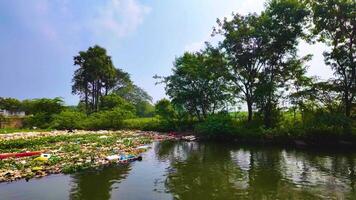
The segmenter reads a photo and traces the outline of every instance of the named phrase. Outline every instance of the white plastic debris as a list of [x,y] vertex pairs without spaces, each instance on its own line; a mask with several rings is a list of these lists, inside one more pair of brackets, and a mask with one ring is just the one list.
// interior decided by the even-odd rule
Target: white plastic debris
[[147,149],[151,147],[147,145],[144,145],[136,147],[136,149]]
[[106,159],[111,161],[112,160],[117,160],[121,157],[118,155],[110,155],[112,156],[107,156]]
[[192,141],[196,140],[196,137],[194,136],[183,136],[185,137],[181,137],[185,140]]

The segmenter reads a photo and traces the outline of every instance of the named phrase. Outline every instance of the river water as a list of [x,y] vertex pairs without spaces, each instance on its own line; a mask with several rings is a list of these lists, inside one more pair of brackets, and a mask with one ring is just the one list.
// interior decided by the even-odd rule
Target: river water
[[83,172],[72,175],[54,175],[38,179],[33,179],[28,182],[22,180],[10,183],[0,183],[0,199],[13,199],[17,200],[32,199],[40,200],[45,199],[81,199],[85,200],[128,199],[152,200],[165,199],[186,199],[201,200],[220,199],[224,200],[235,199],[356,199],[356,152],[340,152],[321,150],[301,150],[280,148],[243,146],[235,144],[227,144],[212,142],[174,142],[167,141],[154,143],[149,151],[143,154],[143,161],[139,161],[125,165],[107,167],[101,170]]

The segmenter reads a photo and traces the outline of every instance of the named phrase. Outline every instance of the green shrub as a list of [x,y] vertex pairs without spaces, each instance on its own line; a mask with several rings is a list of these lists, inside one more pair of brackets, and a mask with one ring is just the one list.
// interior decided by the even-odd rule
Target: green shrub
[[24,121],[24,126],[30,128],[35,127],[43,129],[49,128],[50,126],[50,124],[53,118],[53,116],[47,113],[39,113],[35,114],[26,118]]
[[198,124],[195,129],[197,133],[206,135],[211,136],[216,135],[227,134],[231,134],[233,131],[234,126],[233,125],[233,121],[230,115],[223,113],[219,114],[208,116],[206,120]]
[[83,129],[84,127],[84,121],[86,120],[86,116],[84,113],[76,111],[66,110],[68,111],[64,111],[59,114],[55,115],[53,120],[51,124],[51,127],[55,129]]
[[150,118],[140,118],[128,119],[124,120],[123,124],[123,128],[126,129],[132,129],[148,131],[169,131],[174,130],[173,128],[168,122],[157,117],[154,117]]
[[119,129],[123,128],[123,121],[126,119],[132,118],[134,117],[134,113],[130,111],[117,108],[114,109],[110,111],[103,111],[91,114],[87,119],[84,124],[85,124],[84,127],[88,129],[92,129],[96,130],[103,129]]

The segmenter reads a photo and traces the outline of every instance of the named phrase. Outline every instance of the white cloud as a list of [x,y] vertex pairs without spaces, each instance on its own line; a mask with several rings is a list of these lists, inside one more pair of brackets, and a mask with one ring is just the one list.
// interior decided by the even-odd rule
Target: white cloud
[[120,38],[127,35],[132,32],[136,30],[139,25],[143,22],[145,15],[150,14],[151,8],[142,4],[135,0],[110,0],[104,7],[99,10],[99,14],[93,21],[93,26],[92,28],[95,33],[99,35],[113,34],[115,37]]

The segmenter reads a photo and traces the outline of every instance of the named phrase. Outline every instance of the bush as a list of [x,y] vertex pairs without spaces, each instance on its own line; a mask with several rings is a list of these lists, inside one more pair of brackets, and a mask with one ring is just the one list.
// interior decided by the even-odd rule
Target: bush
[[208,117],[205,121],[200,123],[195,127],[195,131],[200,134],[202,134],[210,136],[225,134],[229,134],[233,133],[234,126],[233,121],[230,115],[223,113],[220,114],[212,115]]
[[30,128],[35,127],[43,129],[49,128],[52,120],[52,115],[50,115],[46,113],[37,113],[37,114],[30,116],[24,120],[24,126]]
[[84,121],[86,120],[86,116],[84,113],[76,111],[66,110],[68,111],[64,111],[59,114],[55,115],[53,120],[51,124],[51,128],[58,129],[83,129],[84,127]]
[[130,111],[126,110],[122,110],[118,108],[116,108],[111,111],[103,111],[91,114],[87,119],[84,126],[88,129],[92,129],[96,130],[103,129],[121,129],[123,126],[123,121],[126,119],[132,118],[134,117],[134,113]]
[[137,105],[135,105],[136,111],[136,115],[140,117],[153,117],[155,112],[155,107],[152,105],[147,101],[141,101],[135,104]]
[[172,126],[168,125],[170,124],[166,121],[156,117],[151,117],[153,118],[137,118],[124,120],[123,124],[123,128],[126,129],[132,129],[148,131],[170,131],[174,130]]

